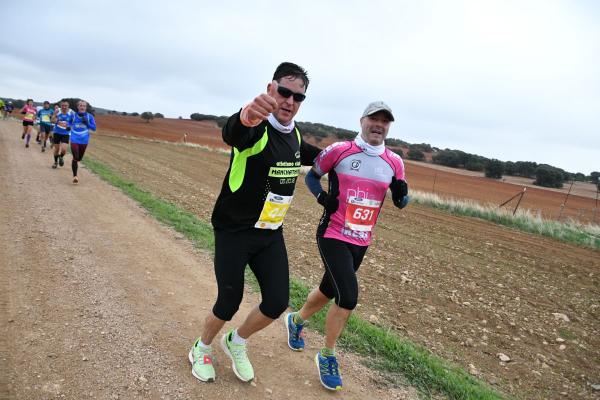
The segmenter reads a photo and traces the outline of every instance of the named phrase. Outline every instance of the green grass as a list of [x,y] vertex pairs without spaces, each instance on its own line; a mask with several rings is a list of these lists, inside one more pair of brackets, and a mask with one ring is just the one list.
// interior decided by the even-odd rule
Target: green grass
[[572,332],[565,328],[560,328],[558,329],[559,337],[566,340],[575,340],[576,338],[576,337]]
[[415,203],[442,210],[457,215],[479,218],[522,231],[552,238],[559,241],[600,250],[600,226],[592,224],[581,224],[574,221],[566,222],[544,219],[538,216],[534,216],[529,210],[520,210],[513,216],[511,210],[501,209],[494,205],[482,205],[474,201],[450,199],[443,198],[434,194],[415,190],[411,192],[411,198]]
[[[396,335],[388,330],[375,326],[355,315],[352,315],[344,332],[338,343],[344,349],[355,352],[365,357],[368,365],[393,375],[401,375],[424,395],[439,393],[453,399],[493,400],[506,398],[489,388],[484,382],[475,379],[462,369],[433,355],[426,349]],[[197,246],[205,249],[214,250],[212,227],[206,222],[199,220],[196,216],[145,191],[141,190],[104,165],[88,158],[83,162],[88,169],[132,198],[159,220],[183,234]],[[307,296],[310,289],[298,280],[292,278],[290,282],[290,306],[294,309],[300,308]],[[324,332],[326,310],[323,310],[310,319],[310,327]],[[249,283],[257,289],[256,280],[252,277]]]
[[151,193],[141,190],[132,183],[124,179],[119,175],[102,164],[88,158],[86,158],[83,162],[88,169],[99,176],[108,183],[122,190],[123,192],[136,201],[152,215],[160,221],[173,227],[176,231],[181,233],[201,248],[210,249],[214,248],[214,238],[211,226],[201,221],[193,214],[158,198]]

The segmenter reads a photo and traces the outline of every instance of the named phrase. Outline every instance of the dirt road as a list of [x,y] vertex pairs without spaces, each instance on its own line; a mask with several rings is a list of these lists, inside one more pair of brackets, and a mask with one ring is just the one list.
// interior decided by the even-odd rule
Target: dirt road
[[[359,272],[360,293],[358,314],[425,346],[437,355],[456,362],[499,389],[524,399],[597,399],[589,384],[600,383],[600,259],[599,252],[524,233],[473,218],[464,218],[412,204],[400,212],[387,201],[374,234],[374,241]],[[228,154],[196,148],[98,134],[90,149],[90,156],[106,164],[141,187],[208,220],[228,164]],[[292,274],[311,285],[318,283],[323,268],[314,242],[314,234],[321,210],[304,184],[299,183],[286,222],[285,232]],[[507,354],[512,360],[507,363],[500,361],[498,353]]]
[[[220,349],[216,350],[217,381],[212,384],[201,383],[191,376],[187,353],[215,296],[211,255],[197,249],[172,230],[158,223],[129,199],[85,170],[80,172],[81,182],[77,187],[71,184],[70,155],[64,168],[51,169],[51,155],[41,152],[36,144],[25,150],[19,135],[20,127],[16,122],[0,121],[0,341],[0,398],[17,399],[239,399],[290,398],[318,399],[331,397],[319,384],[312,358],[321,340],[313,332],[306,352],[298,354],[287,350],[282,318],[250,340],[249,351],[258,377],[254,384],[243,384],[233,375],[228,360]],[[416,399],[415,391],[411,388],[389,389],[375,383],[380,378],[362,366],[354,356],[344,355],[341,359],[345,390],[331,398],[350,399],[378,398]],[[238,324],[259,296],[247,292],[240,312],[226,328]]]

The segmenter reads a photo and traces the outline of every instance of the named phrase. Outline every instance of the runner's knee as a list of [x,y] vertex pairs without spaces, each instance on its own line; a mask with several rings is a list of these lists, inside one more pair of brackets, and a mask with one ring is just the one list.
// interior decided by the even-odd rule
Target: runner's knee
[[270,296],[264,299],[259,306],[260,311],[266,316],[272,319],[277,319],[287,309],[289,301],[289,296],[287,293],[286,295]]
[[357,304],[358,298],[355,294],[355,296],[351,296],[347,295],[348,296],[339,296],[342,298],[336,298],[335,302],[339,307],[351,311],[355,309]]
[[230,321],[238,310],[242,300],[243,294],[243,288],[242,291],[238,293],[233,290],[219,290],[219,294],[216,302],[213,308],[213,314],[218,318],[225,321]]

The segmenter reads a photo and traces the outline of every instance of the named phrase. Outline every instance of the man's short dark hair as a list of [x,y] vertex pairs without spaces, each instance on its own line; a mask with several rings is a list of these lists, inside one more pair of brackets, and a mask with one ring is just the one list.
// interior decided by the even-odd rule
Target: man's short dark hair
[[280,79],[284,77],[291,76],[297,78],[302,79],[306,90],[309,84],[309,80],[307,72],[301,67],[293,63],[287,62],[282,62],[277,68],[273,76],[273,80],[280,82]]

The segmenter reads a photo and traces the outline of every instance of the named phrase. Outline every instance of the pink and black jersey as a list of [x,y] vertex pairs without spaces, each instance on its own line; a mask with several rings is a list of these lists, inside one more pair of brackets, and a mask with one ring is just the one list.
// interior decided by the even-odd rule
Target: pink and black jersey
[[317,235],[339,240],[362,246],[368,246],[371,241],[371,233],[376,222],[388,188],[394,175],[397,179],[405,179],[404,165],[400,156],[386,148],[383,154],[376,156],[367,154],[353,141],[334,143],[322,151],[317,158],[313,168],[319,176],[329,173],[329,194],[338,196],[339,206],[337,211],[329,216],[326,212],[319,224]]
[[24,114],[23,119],[23,121],[32,122],[35,120],[37,113],[37,109],[33,106],[26,105],[22,108],[21,113]]

